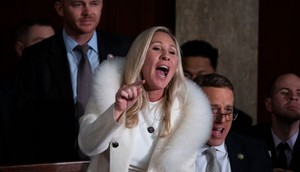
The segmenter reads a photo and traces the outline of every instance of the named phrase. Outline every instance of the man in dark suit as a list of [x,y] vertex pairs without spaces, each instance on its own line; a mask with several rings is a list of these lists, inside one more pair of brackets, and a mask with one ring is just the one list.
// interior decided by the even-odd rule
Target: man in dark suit
[[[286,73],[278,76],[270,83],[268,95],[265,100],[266,109],[270,112],[271,116],[271,124],[259,124],[253,127],[252,134],[253,135],[265,141],[272,156],[274,171],[286,171],[300,172],[300,136],[299,132],[300,118],[300,80],[299,76],[291,73]],[[280,143],[286,143],[287,145],[281,156],[280,148],[279,147]],[[283,160],[279,158],[283,156]]]
[[10,132],[10,122],[14,91],[15,77],[16,67],[19,60],[21,56],[23,49],[51,36],[55,33],[50,21],[45,18],[26,18],[19,23],[14,34],[15,38],[15,43],[14,41],[16,57],[18,58],[13,57],[7,58],[14,61],[13,65],[7,65],[8,63],[4,61],[0,61],[1,66],[0,67],[1,70],[4,69],[5,76],[0,74],[0,122],[0,127],[3,132],[0,136],[1,138],[1,145],[0,149],[3,151],[0,155],[0,157],[3,157],[3,160],[0,160],[0,164],[6,165],[9,161],[8,154],[10,151],[7,144],[8,140],[7,139]]
[[[200,149],[197,157],[196,164],[197,172],[204,172],[212,167],[220,172],[272,172],[271,163],[271,159],[264,142],[254,138],[245,136],[234,132],[230,132],[232,121],[236,119],[237,115],[234,112],[234,91],[232,83],[225,77],[218,74],[214,73],[197,77],[194,81],[199,85],[206,94],[210,101],[214,118],[211,135],[206,145]],[[210,155],[212,151],[216,155]]]
[[[103,0],[84,0],[80,1],[66,0],[56,0],[55,5],[55,9],[64,22],[64,28],[53,36],[24,50],[20,64],[17,79],[16,88],[15,111],[12,122],[13,123],[12,145],[12,164],[41,163],[75,161],[82,159],[77,143],[77,137],[79,128],[78,121],[82,114],[78,114],[78,106],[77,72],[79,69],[78,65],[83,57],[76,50],[77,45],[88,45],[87,58],[90,64],[91,71],[94,72],[98,66],[103,60],[117,56],[125,56],[131,44],[131,39],[97,31],[96,28],[99,23],[103,4]],[[92,85],[89,81],[86,85]]]

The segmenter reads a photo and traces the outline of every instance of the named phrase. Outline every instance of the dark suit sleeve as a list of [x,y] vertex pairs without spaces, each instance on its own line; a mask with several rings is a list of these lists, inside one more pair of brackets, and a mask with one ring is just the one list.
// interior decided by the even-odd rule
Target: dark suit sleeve
[[76,121],[74,113],[74,105],[69,65],[67,60],[65,47],[61,33],[35,44],[27,48],[23,52],[23,56],[19,65],[15,88],[14,109],[12,117],[12,131],[11,138],[12,144],[13,160],[15,164],[53,162],[72,160],[71,156],[75,153],[74,144],[76,137],[76,132],[75,127]]
[[13,164],[18,164],[29,163],[34,162],[34,158],[36,153],[34,147],[38,146],[33,141],[35,137],[33,131],[37,130],[36,129],[36,122],[39,103],[37,98],[37,94],[38,88],[36,87],[37,77],[33,64],[32,59],[30,59],[26,51],[24,51],[24,55],[19,65],[15,88],[14,108],[13,109],[12,119],[11,140],[10,138],[12,148],[11,150],[12,154]]

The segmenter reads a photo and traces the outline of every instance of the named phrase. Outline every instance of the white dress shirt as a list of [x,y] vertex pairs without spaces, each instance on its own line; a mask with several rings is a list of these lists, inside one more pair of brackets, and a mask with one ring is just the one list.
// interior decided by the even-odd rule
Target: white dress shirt
[[[299,132],[299,129],[295,134],[290,137],[286,142],[289,146],[290,149],[286,149],[285,152],[285,154],[287,158],[288,167],[290,163],[292,158],[292,154],[295,142],[296,142]],[[273,130],[271,129],[272,134],[274,142],[275,148],[282,142],[275,134]],[[277,155],[279,155],[279,152],[276,148],[277,152]]]
[[[219,167],[219,168],[221,171],[222,172],[231,172],[230,162],[225,144],[223,143],[222,145],[218,146],[213,146],[216,148],[217,152],[216,151],[217,160]],[[206,152],[205,152],[209,147],[210,146],[206,145],[205,146],[199,149],[196,161],[196,172],[205,172],[208,160],[208,157],[206,156]]]

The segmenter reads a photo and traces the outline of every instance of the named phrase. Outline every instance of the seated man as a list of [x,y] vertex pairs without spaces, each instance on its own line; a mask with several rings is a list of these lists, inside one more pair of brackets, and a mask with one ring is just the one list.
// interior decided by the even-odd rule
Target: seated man
[[[300,172],[300,136],[299,132],[300,120],[300,77],[292,73],[288,73],[280,75],[271,82],[268,91],[268,95],[265,99],[265,103],[266,109],[270,112],[271,116],[271,124],[259,124],[253,127],[252,131],[252,135],[264,140],[267,144],[268,148],[272,155],[272,163],[274,168],[274,172],[282,172],[280,171],[289,172]],[[284,145],[286,146],[279,146]]]
[[212,74],[204,75],[196,78],[195,81],[207,95],[210,101],[214,119],[210,140],[209,138],[206,146],[199,149],[199,151],[196,162],[196,172],[204,172],[212,168],[219,172],[272,172],[271,163],[271,159],[264,142],[251,137],[244,136],[230,131],[232,121],[236,119],[237,115],[233,112],[234,102],[234,89],[232,84],[225,76],[214,73]]

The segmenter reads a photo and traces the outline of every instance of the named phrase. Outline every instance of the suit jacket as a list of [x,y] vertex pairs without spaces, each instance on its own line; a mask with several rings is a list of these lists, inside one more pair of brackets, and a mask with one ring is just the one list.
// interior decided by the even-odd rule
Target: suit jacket
[[238,113],[237,119],[232,122],[231,130],[230,128],[230,130],[235,132],[237,133],[244,134],[248,132],[252,125],[252,121],[253,121],[251,116],[243,111],[235,107],[234,108],[234,113]]
[[269,153],[268,153],[266,145],[261,141],[257,139],[232,132],[230,132],[227,137],[225,141],[225,142],[227,149],[231,167],[231,171],[234,172],[270,172],[272,171],[271,160]]
[[[137,127],[131,128],[126,128],[124,121],[124,114],[117,125],[113,117],[113,104],[115,101],[115,94],[121,86],[124,68],[124,63],[117,59],[108,60],[103,63],[96,74],[92,95],[88,103],[85,114],[80,120],[79,144],[82,151],[91,157],[91,161],[88,170],[90,172],[128,172],[128,170],[135,141]],[[171,110],[171,121],[172,133],[167,136],[158,138],[147,170],[149,172],[173,172],[177,171],[184,172],[195,172],[195,162],[198,148],[205,144],[210,135],[212,124],[211,108],[208,99],[198,86],[194,83],[190,81],[186,81],[187,91],[188,89],[186,100],[184,104],[180,104],[177,96]]]
[[[15,110],[12,121],[12,150],[13,164],[52,162],[73,161],[79,160],[77,143],[78,127],[78,120],[75,116],[75,108],[71,80],[70,70],[63,38],[61,31],[55,35],[47,39],[24,50],[22,59],[20,63],[17,78],[16,87]],[[116,56],[125,56],[133,40],[122,37],[98,31],[97,33],[98,39],[98,49],[100,62],[106,59],[109,54]]]
[[[271,131],[271,124],[262,124],[254,126],[251,135],[252,135],[261,139],[264,140],[267,145],[268,149],[271,153],[272,160],[273,164],[275,164],[277,155],[276,154],[276,150]],[[299,134],[296,141],[293,149],[291,162],[289,168],[289,169],[294,171],[296,172],[300,172],[300,134]]]

